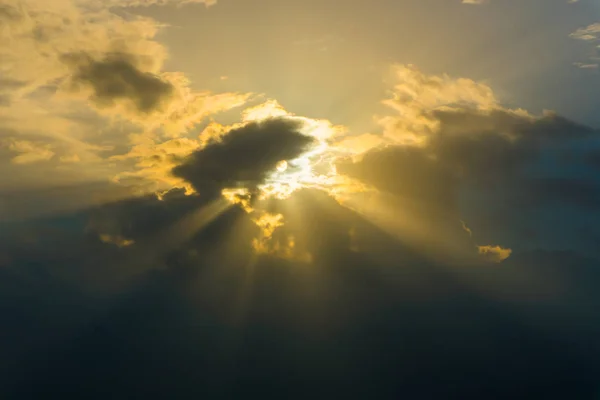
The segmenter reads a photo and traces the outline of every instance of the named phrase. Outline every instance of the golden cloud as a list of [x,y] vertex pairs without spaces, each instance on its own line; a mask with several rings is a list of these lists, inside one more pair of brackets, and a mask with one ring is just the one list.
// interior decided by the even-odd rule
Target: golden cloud
[[512,253],[512,250],[508,248],[504,248],[500,246],[484,245],[486,246],[478,246],[478,250],[480,255],[486,259],[492,262],[499,263],[509,258]]
[[[165,156],[165,151],[173,142],[160,147],[162,141],[180,137],[210,115],[245,104],[250,95],[242,93],[214,93],[193,90],[188,79],[182,73],[162,71],[167,51],[154,37],[165,26],[152,19],[121,12],[118,7],[157,5],[182,5],[192,3],[215,4],[209,0],[0,0],[2,28],[0,32],[0,73],[3,82],[0,92],[0,136],[19,141],[10,145],[10,151],[19,153],[12,162],[18,164],[31,163],[54,158],[59,162],[50,165],[56,176],[68,174],[92,175],[95,180],[109,179],[117,171],[119,182],[144,180],[162,188],[186,184],[166,173],[173,166],[171,157]],[[134,146],[121,157],[106,157],[104,153],[128,145]],[[102,134],[111,130],[124,132],[108,139]],[[197,144],[185,143],[183,147],[196,148]],[[135,138],[135,142],[125,143],[126,137]],[[159,146],[157,155],[151,150],[154,145]],[[173,150],[178,157],[182,151]]]
[[284,259],[308,263],[312,262],[312,256],[308,252],[299,250],[296,246],[296,242],[293,235],[288,235],[284,240],[275,239],[273,235],[276,229],[284,225],[283,219],[283,215],[259,211],[257,217],[252,218],[253,222],[260,228],[261,232],[258,238],[253,239],[252,244],[254,251],[258,254],[267,255]]
[[382,100],[382,104],[395,111],[396,115],[391,116],[377,117],[378,123],[384,127],[383,135],[395,143],[418,143],[427,135],[435,131],[438,125],[436,119],[430,116],[430,112],[444,108],[461,107],[473,108],[479,110],[490,110],[498,106],[498,102],[491,88],[487,84],[463,78],[453,78],[445,74],[441,75],[426,75],[413,65],[395,65],[392,69],[392,86],[389,99]]
[[30,164],[42,161],[47,161],[54,157],[55,154],[48,145],[41,144],[25,140],[17,140],[14,139],[6,141],[5,145],[10,151],[19,154],[10,159],[13,164]]
[[104,243],[111,244],[115,245],[120,248],[127,247],[132,245],[135,244],[135,240],[127,239],[119,235],[101,234],[99,236],[100,240]]

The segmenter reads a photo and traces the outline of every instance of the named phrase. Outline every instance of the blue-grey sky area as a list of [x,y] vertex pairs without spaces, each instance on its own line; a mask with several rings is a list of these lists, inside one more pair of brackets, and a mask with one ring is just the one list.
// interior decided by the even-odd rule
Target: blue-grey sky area
[[588,0],[81,0],[0,0],[0,399],[264,398],[433,399],[594,399],[600,395],[600,116],[600,3]]

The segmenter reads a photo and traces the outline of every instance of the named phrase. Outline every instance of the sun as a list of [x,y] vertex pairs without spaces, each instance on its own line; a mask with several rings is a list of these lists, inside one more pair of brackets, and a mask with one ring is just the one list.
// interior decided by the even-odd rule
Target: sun
[[287,161],[285,160],[281,160],[281,161],[277,163],[276,168],[277,171],[280,172],[285,172],[288,166]]
[[273,197],[279,199],[286,199],[297,190],[305,188],[318,188],[323,190],[327,190],[329,183],[337,174],[330,153],[330,149],[325,141],[320,141],[318,145],[313,148],[299,157],[291,160],[282,160],[277,163],[274,169],[267,177],[264,184],[259,185],[260,195],[261,200]]
[[280,118],[298,122],[300,126],[300,133],[314,139],[314,145],[301,155],[293,159],[280,160],[274,164],[262,183],[255,188],[231,188],[223,190],[223,196],[231,202],[239,204],[248,210],[252,210],[250,203],[253,199],[264,200],[273,198],[282,200],[288,198],[295,192],[302,189],[316,189],[324,191],[334,197],[342,191],[352,190],[348,178],[338,175],[335,165],[340,156],[345,157],[351,154],[342,147],[330,145],[340,137],[347,134],[346,127],[334,125],[329,121],[324,119],[315,119],[296,115],[286,110],[275,100],[270,100],[265,103],[248,109],[243,112],[243,123],[262,121],[271,118]]

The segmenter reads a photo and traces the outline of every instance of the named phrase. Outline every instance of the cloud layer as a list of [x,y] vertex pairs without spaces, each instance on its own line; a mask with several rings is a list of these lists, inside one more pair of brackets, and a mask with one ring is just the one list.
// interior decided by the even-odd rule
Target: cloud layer
[[[181,72],[165,70],[168,51],[156,38],[163,24],[134,12],[152,13],[153,6],[214,5],[214,1],[142,0],[0,0],[0,313],[2,322],[0,398],[66,398],[157,397],[166,398],[315,397],[315,392],[336,398],[591,398],[597,394],[600,372],[599,263],[600,255],[600,145],[599,130],[549,111],[536,113],[508,106],[489,82],[420,70],[416,65],[391,65],[381,106],[368,129],[339,125],[347,120],[294,115],[268,94],[202,91]],[[574,39],[596,41],[593,24],[572,34]],[[232,88],[241,81],[232,74],[232,79],[218,79],[221,88]],[[370,118],[368,101],[358,94],[353,99]],[[234,59],[246,70],[246,53],[239,52]]]

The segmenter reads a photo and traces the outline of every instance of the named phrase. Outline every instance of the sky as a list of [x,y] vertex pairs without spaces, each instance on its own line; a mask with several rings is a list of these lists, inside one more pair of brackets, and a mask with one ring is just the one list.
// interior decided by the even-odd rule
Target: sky
[[596,287],[600,282],[600,3],[593,0],[251,0],[0,0],[0,327],[0,397],[4,399],[71,398],[307,398],[561,398],[593,399],[600,397],[600,296]]

